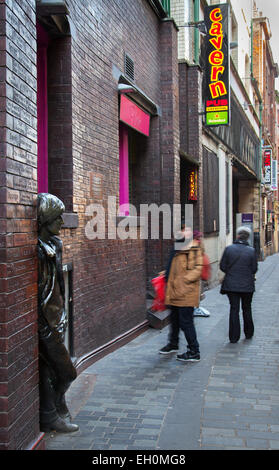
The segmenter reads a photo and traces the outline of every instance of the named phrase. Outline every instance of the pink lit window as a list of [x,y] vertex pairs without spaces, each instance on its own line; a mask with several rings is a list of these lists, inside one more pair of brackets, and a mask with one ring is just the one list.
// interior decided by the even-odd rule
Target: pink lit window
[[129,128],[136,130],[140,135],[149,136],[150,120],[150,115],[142,109],[135,103],[124,95],[122,94],[120,98],[120,114],[119,137],[119,202],[120,208],[119,215],[125,216],[129,215],[129,179],[132,177],[129,174]]

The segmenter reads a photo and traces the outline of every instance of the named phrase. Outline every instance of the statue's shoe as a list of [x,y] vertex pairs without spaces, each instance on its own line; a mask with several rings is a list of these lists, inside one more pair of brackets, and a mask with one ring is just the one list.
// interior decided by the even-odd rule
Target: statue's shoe
[[63,433],[68,433],[75,432],[79,430],[79,426],[76,424],[67,422],[59,416],[56,420],[51,423],[43,424],[41,426],[41,431],[44,432],[49,432],[53,431]]

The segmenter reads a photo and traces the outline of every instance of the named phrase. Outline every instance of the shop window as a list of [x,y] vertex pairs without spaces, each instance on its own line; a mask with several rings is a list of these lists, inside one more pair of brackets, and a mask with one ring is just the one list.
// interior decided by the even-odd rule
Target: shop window
[[218,159],[217,155],[213,152],[204,147],[203,148],[203,185],[204,227],[204,234],[213,234],[219,232],[219,170]]
[[145,163],[147,148],[147,138],[124,124],[120,123],[120,141],[119,156],[120,160],[119,173],[120,186],[119,199],[119,203],[122,208],[119,215],[131,215],[129,212],[128,204],[132,204],[139,212],[139,208],[142,201],[142,196],[146,188],[145,177]]
[[147,149],[147,142],[149,134],[150,122],[150,114],[124,95],[120,95],[120,112],[119,135],[119,202],[120,208],[119,215],[124,216],[131,215],[129,209],[129,204],[133,204],[138,210],[141,202],[141,197],[146,187],[146,181],[144,168]]

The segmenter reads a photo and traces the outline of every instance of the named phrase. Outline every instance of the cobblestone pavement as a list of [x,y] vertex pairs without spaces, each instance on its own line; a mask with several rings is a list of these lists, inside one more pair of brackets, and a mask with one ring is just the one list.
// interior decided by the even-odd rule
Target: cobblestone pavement
[[[245,340],[243,333],[237,345],[228,342],[228,317],[229,305],[227,297],[219,294],[219,286],[208,291],[202,305],[211,312],[210,318],[196,317],[195,321],[201,352],[201,361],[197,363],[183,363],[176,360],[176,355],[164,356],[158,354],[159,349],[167,343],[168,326],[161,331],[150,329],[129,343],[103,358],[80,374],[67,394],[67,400],[75,422],[80,426],[79,432],[71,434],[48,433],[45,438],[47,449],[52,450],[98,450],[140,450],[196,450],[279,449],[279,255],[275,254],[259,264],[253,307],[255,334],[251,340]],[[180,351],[185,350],[185,339],[181,337]]]

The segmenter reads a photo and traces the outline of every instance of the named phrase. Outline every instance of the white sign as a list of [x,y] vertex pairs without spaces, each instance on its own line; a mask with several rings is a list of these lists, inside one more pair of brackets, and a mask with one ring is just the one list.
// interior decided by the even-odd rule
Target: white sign
[[271,160],[271,189],[275,191],[276,190],[278,189],[277,174],[277,169],[278,165],[277,160]]

